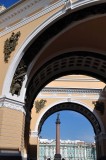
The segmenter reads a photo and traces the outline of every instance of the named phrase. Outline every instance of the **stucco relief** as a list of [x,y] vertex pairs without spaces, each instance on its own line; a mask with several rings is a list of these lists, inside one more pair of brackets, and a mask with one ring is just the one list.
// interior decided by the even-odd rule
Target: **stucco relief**
[[21,34],[20,31],[15,34],[14,32],[13,32],[10,37],[9,39],[8,37],[4,44],[4,60],[7,64],[9,58],[10,58],[11,53],[14,51],[18,43],[19,38]]
[[43,99],[42,98],[39,102],[38,100],[36,101],[35,102],[36,113],[39,113],[42,108],[45,107],[45,104],[47,101]]
[[23,82],[25,78],[27,67],[24,61],[21,61],[17,69],[15,74],[14,75],[10,89],[10,92],[13,96],[15,94],[19,96],[20,94],[21,89]]

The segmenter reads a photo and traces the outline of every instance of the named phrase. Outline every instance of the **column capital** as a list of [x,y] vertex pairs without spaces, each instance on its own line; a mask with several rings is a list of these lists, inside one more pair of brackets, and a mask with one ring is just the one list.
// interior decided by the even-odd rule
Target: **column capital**
[[9,108],[10,109],[19,111],[24,113],[25,115],[26,113],[25,104],[21,102],[11,99],[10,99],[6,97],[1,97],[0,100],[0,108]]

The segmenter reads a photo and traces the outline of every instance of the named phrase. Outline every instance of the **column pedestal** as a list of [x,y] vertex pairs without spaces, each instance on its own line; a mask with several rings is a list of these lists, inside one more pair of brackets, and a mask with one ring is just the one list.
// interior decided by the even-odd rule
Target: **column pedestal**
[[54,159],[55,160],[61,160],[61,155],[59,154],[55,154]]

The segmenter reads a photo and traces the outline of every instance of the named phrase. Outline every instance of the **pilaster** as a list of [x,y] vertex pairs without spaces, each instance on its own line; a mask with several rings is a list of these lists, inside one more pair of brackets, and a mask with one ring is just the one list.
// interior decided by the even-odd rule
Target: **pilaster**
[[0,159],[5,159],[5,157],[9,160],[11,156],[15,159],[20,158],[24,153],[24,134],[25,118],[25,114],[24,103],[19,102],[14,100],[3,97],[4,98],[0,98]]

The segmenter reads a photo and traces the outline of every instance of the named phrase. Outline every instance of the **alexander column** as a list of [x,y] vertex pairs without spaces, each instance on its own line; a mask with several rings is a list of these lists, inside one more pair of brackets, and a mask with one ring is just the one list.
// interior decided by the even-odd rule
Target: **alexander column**
[[54,157],[54,160],[61,160],[60,149],[60,121],[59,114],[57,114],[56,125],[56,153]]

